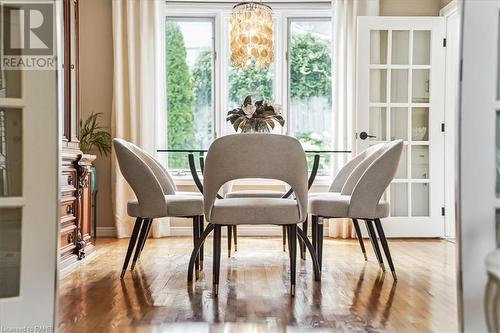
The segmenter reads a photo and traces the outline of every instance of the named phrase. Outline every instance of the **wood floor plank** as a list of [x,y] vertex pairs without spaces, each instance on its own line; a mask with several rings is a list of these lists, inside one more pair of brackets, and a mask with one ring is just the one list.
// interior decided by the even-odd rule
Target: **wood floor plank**
[[352,332],[377,331],[402,332],[457,332],[455,264],[456,244],[438,240],[388,240],[399,280],[395,284],[390,273],[382,274],[373,253],[368,251],[369,261],[364,262],[357,240],[343,240],[325,239],[322,278],[320,283],[314,281],[310,257],[305,261],[297,260],[297,294],[295,298],[290,297],[288,252],[281,251],[281,238],[240,237],[238,250],[230,259],[222,254],[219,293],[216,299],[212,292],[212,238],[208,239],[205,249],[204,269],[199,279],[189,287],[187,283],[187,269],[192,243],[188,236],[149,240],[134,271],[128,270],[124,280],[120,281],[119,276],[128,240],[98,239],[94,257],[79,264],[78,268],[60,282],[59,301],[59,332],[130,332],[293,332],[294,328],[302,330]]

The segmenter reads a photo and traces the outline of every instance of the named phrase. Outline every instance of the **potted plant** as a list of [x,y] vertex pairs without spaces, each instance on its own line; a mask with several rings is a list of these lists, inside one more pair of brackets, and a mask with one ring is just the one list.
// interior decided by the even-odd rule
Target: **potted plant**
[[286,123],[281,113],[281,106],[270,101],[259,100],[254,103],[252,101],[251,96],[247,96],[241,106],[228,112],[226,120],[230,122],[235,130],[241,129],[241,133],[249,133],[253,132],[268,133],[275,127],[275,122],[279,123],[282,127]]
[[[111,151],[112,143],[112,139],[110,133],[100,126],[98,121],[102,113],[92,113],[83,123],[80,119],[80,149],[83,153],[88,154],[97,149],[100,155],[108,156]],[[97,175],[95,166],[91,165],[91,177],[92,205],[93,237],[95,240],[96,234],[96,199],[98,190],[97,183]]]

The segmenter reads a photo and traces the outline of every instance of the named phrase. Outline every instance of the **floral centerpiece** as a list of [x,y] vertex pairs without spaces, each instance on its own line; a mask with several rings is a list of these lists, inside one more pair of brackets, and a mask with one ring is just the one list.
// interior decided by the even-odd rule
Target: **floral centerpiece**
[[252,132],[267,133],[272,129],[274,129],[276,122],[284,127],[285,121],[281,113],[281,106],[270,101],[258,100],[253,105],[251,96],[247,96],[241,106],[228,112],[226,120],[232,124],[235,130],[241,129],[241,133],[250,133]]

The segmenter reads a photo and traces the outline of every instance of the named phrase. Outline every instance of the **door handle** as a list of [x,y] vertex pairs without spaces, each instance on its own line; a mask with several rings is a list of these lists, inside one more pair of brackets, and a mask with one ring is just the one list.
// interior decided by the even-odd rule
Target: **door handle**
[[376,136],[367,134],[367,133],[363,131],[363,133],[362,131],[359,135],[359,138],[362,140],[364,140],[368,138],[376,138]]

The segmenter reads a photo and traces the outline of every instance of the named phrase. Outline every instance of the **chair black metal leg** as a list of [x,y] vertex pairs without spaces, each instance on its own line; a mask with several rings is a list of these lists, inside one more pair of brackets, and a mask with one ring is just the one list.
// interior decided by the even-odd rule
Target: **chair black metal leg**
[[317,221],[318,217],[316,215],[312,215],[312,244],[314,248],[316,253],[317,253]]
[[[304,241],[300,241],[301,247],[301,259],[304,260],[306,259],[306,245]],[[307,238],[308,226],[308,219],[306,218],[302,225],[302,230],[305,234]]]
[[228,258],[231,257],[232,238],[232,227],[233,226],[229,225],[227,227],[227,235],[228,253]]
[[214,230],[215,226],[215,225],[209,223],[202,234],[198,240],[198,241],[191,254],[191,255],[188,266],[188,270],[187,279],[188,283],[192,282],[193,278],[193,272],[195,264],[196,256],[198,256],[200,249],[204,242],[207,236]]
[[147,237],[147,233],[149,222],[152,219],[144,219],[144,220],[141,227],[140,233],[138,237],[134,255],[131,266],[131,270],[134,270],[137,261],[142,247],[146,237]]
[[[202,243],[199,253],[200,265],[199,269],[200,269],[201,272],[203,270],[204,254],[204,243]],[[205,216],[201,215],[199,217],[199,235],[201,236],[203,233],[205,228],[204,225],[204,217]]]
[[395,269],[390,252],[389,246],[387,242],[385,234],[380,219],[376,219],[374,220],[378,235],[379,235],[380,241],[383,249],[391,271],[393,276],[394,280],[397,280],[397,276],[395,270]]
[[295,296],[296,282],[296,267],[297,233],[297,224],[287,225],[288,237],[289,248],[290,264],[290,269],[291,289],[291,296]]
[[377,237],[371,220],[365,220],[365,222],[370,239],[373,248],[381,269],[385,272],[385,268],[380,250],[378,243]]
[[[193,246],[195,247],[198,242],[200,237],[199,232],[199,220],[197,215],[192,218],[193,222]],[[199,252],[195,259],[195,265],[196,279],[200,278],[199,277],[200,261],[200,259]]]
[[234,248],[234,251],[237,252],[238,250],[238,246],[237,246],[238,244],[237,239],[238,241],[237,234],[237,227],[235,224],[232,229],[233,229]]
[[302,240],[309,251],[311,256],[311,260],[313,264],[314,273],[315,281],[320,281],[321,279],[321,274],[317,257],[315,250],[304,232],[304,231],[298,228],[297,230],[297,234],[301,239]]
[[140,252],[139,253],[138,260],[140,259],[142,252],[144,248],[145,244],[147,240],[152,226],[153,220],[154,219],[149,219],[148,223],[148,227],[146,232],[146,236],[142,243]]
[[218,294],[219,281],[220,269],[220,265],[221,243],[221,227],[220,225],[216,225],[214,230],[213,245],[213,291],[216,297]]
[[356,235],[357,237],[362,251],[365,261],[367,261],[367,257],[363,239],[362,234],[360,229],[359,224],[357,219],[352,219],[353,224],[355,229]]
[[322,269],[322,264],[323,244],[323,217],[318,217],[317,220],[317,251],[318,261],[320,269]]
[[282,242],[283,252],[286,252],[286,242],[287,232],[287,228],[288,227],[284,226],[282,228]]
[[130,238],[126,256],[120,277],[122,280],[124,276],[128,266],[129,261],[136,243],[141,225],[143,220],[142,218],[138,217],[136,220],[132,233]]

